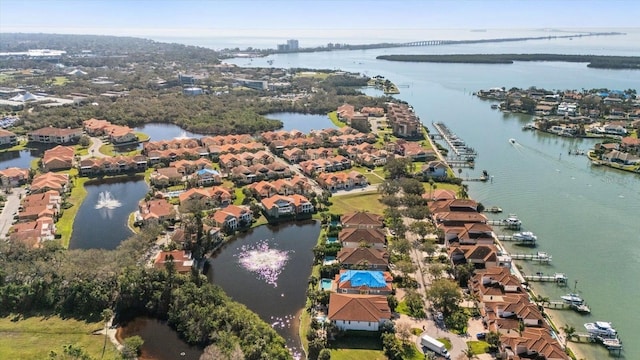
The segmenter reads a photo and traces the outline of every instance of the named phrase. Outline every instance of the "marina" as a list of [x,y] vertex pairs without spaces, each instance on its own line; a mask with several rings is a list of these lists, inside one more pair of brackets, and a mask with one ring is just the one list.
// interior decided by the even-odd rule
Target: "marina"
[[460,160],[473,161],[477,155],[477,152],[472,148],[467,146],[464,140],[460,138],[447,127],[443,122],[437,122],[432,124],[436,130],[455,154],[455,157],[451,160]]

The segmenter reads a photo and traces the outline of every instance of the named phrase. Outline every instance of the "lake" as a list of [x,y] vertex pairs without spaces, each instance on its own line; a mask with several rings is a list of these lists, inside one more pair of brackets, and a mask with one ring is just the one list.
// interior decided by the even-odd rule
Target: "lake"
[[174,124],[156,123],[150,123],[134,128],[134,131],[138,132],[142,132],[150,137],[150,141],[171,140],[184,137],[199,138],[205,135],[198,134],[187,131]]
[[149,188],[142,177],[132,177],[130,178],[116,178],[107,180],[91,181],[85,184],[87,195],[82,203],[74,221],[72,234],[69,248],[74,249],[88,249],[93,248],[114,249],[124,240],[133,235],[127,224],[129,215],[137,209],[138,202],[146,195]]
[[175,359],[188,360],[198,360],[203,350],[195,346],[190,346],[179,337],[176,331],[164,322],[156,319],[143,317],[139,317],[125,323],[118,331],[118,337],[119,341],[132,336],[139,336],[143,338],[144,342],[141,351],[142,355],[137,359],[144,360],[149,360],[164,359],[171,360]]
[[266,114],[265,117],[282,121],[283,123],[283,128],[281,129],[286,131],[297,130],[305,133],[309,133],[313,130],[318,130],[332,128],[336,128],[336,127],[327,115],[307,114],[284,112],[276,113]]
[[[320,230],[320,223],[315,221],[282,224],[277,226],[261,226],[244,233],[240,233],[234,241],[228,244],[209,259],[207,275],[211,282],[222,287],[227,294],[235,300],[245,305],[273,327],[287,342],[287,346],[296,354],[302,353],[298,334],[299,322],[299,311],[305,307],[307,285],[313,263],[312,248],[316,245]],[[256,264],[265,264],[263,268],[251,268]],[[273,265],[272,271],[268,269],[267,265]]]
[[0,152],[0,168],[4,169],[14,167],[28,169],[31,167],[31,162],[37,157],[41,156],[41,152],[38,156],[29,150],[20,150],[16,151],[8,151]]

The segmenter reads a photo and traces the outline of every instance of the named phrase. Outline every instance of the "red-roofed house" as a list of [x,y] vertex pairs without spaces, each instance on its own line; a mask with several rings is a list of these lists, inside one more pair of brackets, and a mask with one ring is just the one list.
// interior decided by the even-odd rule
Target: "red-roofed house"
[[287,216],[313,212],[314,207],[305,196],[294,194],[289,196],[275,195],[261,200],[261,204],[267,216],[274,218],[278,218],[282,216]]
[[337,326],[340,330],[353,330],[378,331],[382,323],[391,319],[391,312],[386,297],[381,295],[369,295],[347,294],[331,293],[329,303],[328,319]]
[[0,146],[7,145],[12,146],[17,144],[17,135],[14,133],[10,131],[4,129],[0,129]]
[[166,268],[166,263],[173,263],[177,272],[182,274],[186,274],[190,272],[194,262],[191,257],[191,253],[187,252],[183,250],[175,250],[171,251],[160,251],[156,257],[154,263],[154,267],[159,268]]
[[29,169],[22,169],[15,167],[11,167],[13,168],[8,168],[0,171],[0,179],[3,186],[7,186],[16,187],[24,184],[28,181],[29,177]]
[[76,142],[82,136],[83,128],[67,129],[63,129],[51,127],[46,127],[39,129],[35,130],[28,133],[28,141],[30,142],[49,143],[60,144]]
[[150,200],[143,200],[139,202],[138,211],[136,214],[136,220],[141,222],[146,225],[153,223],[157,224],[166,221],[170,221],[175,220],[176,213],[174,207],[166,199],[154,199]]
[[74,154],[75,151],[73,147],[69,146],[63,146],[59,145],[51,149],[45,151],[42,160],[42,165],[45,171],[51,171],[58,170],[69,169],[73,166]]
[[252,219],[252,215],[251,211],[248,207],[244,206],[229,205],[227,207],[217,210],[212,217],[216,225],[226,231],[233,231],[240,227],[243,227],[251,224]]

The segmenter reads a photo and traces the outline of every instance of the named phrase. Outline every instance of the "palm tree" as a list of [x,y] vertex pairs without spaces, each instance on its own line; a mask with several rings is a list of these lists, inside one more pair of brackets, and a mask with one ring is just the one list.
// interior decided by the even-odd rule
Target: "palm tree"
[[104,321],[104,336],[105,334],[101,358],[103,358],[105,352],[108,334],[108,326],[109,322],[113,316],[114,314],[112,310],[110,309],[104,309],[101,314]]
[[473,350],[469,347],[461,353],[465,356],[470,360],[476,357],[476,355]]
[[565,333],[565,340],[566,338],[565,344],[573,338],[576,332],[576,330],[574,327],[567,324],[560,329]]

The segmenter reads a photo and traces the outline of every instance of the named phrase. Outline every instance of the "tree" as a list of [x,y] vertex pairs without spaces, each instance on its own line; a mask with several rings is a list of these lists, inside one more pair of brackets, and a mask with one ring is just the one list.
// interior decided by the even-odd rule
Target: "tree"
[[426,293],[427,298],[431,301],[434,307],[442,312],[446,316],[451,314],[459,308],[459,304],[462,300],[462,295],[459,288],[455,282],[447,279],[439,279],[432,282],[431,286]]
[[421,241],[424,240],[425,236],[429,233],[429,225],[427,222],[423,221],[416,221],[409,225],[409,228],[411,232],[412,232],[419,237]]
[[108,325],[110,321],[114,314],[112,310],[110,309],[104,309],[101,315],[104,322],[104,341],[101,358],[104,358],[106,347],[108,335]]
[[500,333],[498,332],[492,331],[488,333],[487,334],[485,340],[491,347],[494,351],[497,351],[500,347],[501,343],[500,338]]
[[86,135],[82,135],[80,138],[78,143],[80,146],[85,148],[89,146],[91,142],[90,137]]
[[457,195],[459,199],[467,199],[469,198],[468,191],[468,185],[464,184],[463,184],[459,187]]
[[466,358],[470,360],[476,357],[476,355],[471,347],[469,347],[461,352],[463,353],[463,354]]
[[123,358],[128,359],[132,359],[137,357],[140,353],[141,348],[144,342],[144,341],[141,337],[136,335],[136,336],[129,337],[124,339],[124,346],[122,350],[122,354]]
[[404,300],[408,308],[409,315],[416,318],[423,318],[427,315],[424,310],[424,302],[421,295],[413,289],[408,289],[406,294]]
[[325,349],[327,348],[323,349],[322,349],[318,355],[318,360],[330,360],[331,358],[331,353],[330,349]]
[[397,179],[402,177],[406,177],[409,173],[409,164],[411,163],[411,159],[405,158],[390,158],[384,166],[384,171],[388,174],[388,178],[393,179]]
[[570,341],[574,336],[576,332],[576,330],[574,327],[567,324],[565,324],[561,329],[565,334],[566,341]]
[[397,335],[403,343],[407,343],[407,342],[411,335],[411,325],[407,322],[398,322],[396,325],[396,333]]

